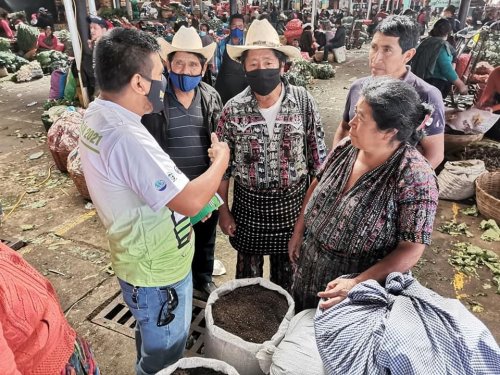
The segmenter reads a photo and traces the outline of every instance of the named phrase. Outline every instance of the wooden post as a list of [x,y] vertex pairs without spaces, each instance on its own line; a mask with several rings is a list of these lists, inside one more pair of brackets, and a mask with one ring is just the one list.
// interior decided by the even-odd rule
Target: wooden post
[[[80,43],[80,37],[75,17],[75,12],[71,0],[63,0],[65,9],[66,17],[73,47],[74,55],[76,62],[79,73],[81,71],[82,51]],[[88,94],[86,89],[83,85],[82,79],[82,75],[78,74],[79,78],[80,86],[82,90],[83,107],[87,109],[89,102]],[[86,39],[83,43],[87,43]]]
[[93,15],[97,15],[96,5],[95,4],[95,0],[88,0],[88,2],[89,14]]

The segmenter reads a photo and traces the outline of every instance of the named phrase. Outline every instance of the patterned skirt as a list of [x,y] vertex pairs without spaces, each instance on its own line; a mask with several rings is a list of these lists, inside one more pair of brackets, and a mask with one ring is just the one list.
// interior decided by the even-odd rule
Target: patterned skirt
[[88,343],[84,339],[77,336],[75,342],[75,346],[74,351],[68,362],[62,370],[61,369],[60,375],[100,375],[100,371],[98,366],[95,360],[94,354]]
[[343,275],[361,273],[376,263],[379,259],[376,254],[364,254],[360,257],[354,257],[344,254],[327,250],[309,233],[307,233],[301,248],[297,269],[293,276],[292,293],[295,303],[295,311],[297,313],[305,309],[316,308],[318,304],[319,300],[317,293],[325,290],[328,283]]
[[236,224],[236,235],[229,238],[231,244],[238,252],[261,255],[271,255],[287,253],[288,249],[288,242],[291,237],[296,220],[300,211],[307,188],[306,178],[295,185],[286,189],[266,191],[248,189],[235,181],[232,211]]

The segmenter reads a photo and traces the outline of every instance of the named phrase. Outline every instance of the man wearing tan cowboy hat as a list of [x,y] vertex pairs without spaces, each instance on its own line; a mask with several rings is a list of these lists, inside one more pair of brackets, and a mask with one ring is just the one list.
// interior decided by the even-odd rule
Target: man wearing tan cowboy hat
[[287,58],[300,58],[300,52],[294,46],[282,46],[276,31],[267,20],[256,20],[250,25],[244,46],[226,46],[230,58],[241,63],[249,84],[248,88],[228,101],[223,110],[217,128],[217,134],[228,143],[231,151],[230,164],[218,191],[224,201],[228,202],[229,178],[234,177],[234,198],[231,212],[226,202],[219,210],[220,217],[219,224],[223,232],[229,236],[230,243],[238,252],[235,278],[260,277],[263,271],[263,255],[270,255],[271,280],[289,290],[291,286],[292,270],[288,255],[288,244],[307,189],[308,175],[315,176],[326,155],[323,128],[315,101],[305,88],[290,85],[282,76]]
[[[212,43],[204,47],[196,30],[192,27],[187,28],[182,26],[179,31],[175,34],[171,44],[160,38],[158,39],[161,49],[160,54],[169,73],[164,105],[160,113],[144,115],[141,121],[180,170],[191,180],[195,179],[209,168],[209,160],[207,151],[210,146],[210,134],[215,130],[222,105],[220,97],[216,90],[201,80],[207,68],[208,61],[212,58],[217,43]],[[193,281],[194,288],[202,292],[204,298],[208,298],[209,294],[215,289],[215,285],[212,281],[212,276],[214,261],[214,251],[218,214],[216,210],[209,219],[204,222],[199,222],[193,226],[195,234],[195,253],[192,265]]]

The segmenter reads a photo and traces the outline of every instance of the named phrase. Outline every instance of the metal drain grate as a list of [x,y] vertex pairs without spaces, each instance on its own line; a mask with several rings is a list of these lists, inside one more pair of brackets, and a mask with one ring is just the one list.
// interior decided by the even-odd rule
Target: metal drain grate
[[[124,301],[120,292],[115,298],[96,315],[91,320],[91,322],[127,336],[131,338],[135,338],[135,329],[136,321]],[[203,352],[205,328],[204,310],[207,303],[193,297],[193,310],[191,323],[188,340],[187,339],[185,356],[203,356]]]
[[[16,251],[25,246],[26,246],[26,242],[23,241],[18,239],[11,238],[5,239],[1,238],[0,241],[2,243],[6,245],[11,248],[11,249]],[[0,210],[0,215],[1,213],[1,208]]]

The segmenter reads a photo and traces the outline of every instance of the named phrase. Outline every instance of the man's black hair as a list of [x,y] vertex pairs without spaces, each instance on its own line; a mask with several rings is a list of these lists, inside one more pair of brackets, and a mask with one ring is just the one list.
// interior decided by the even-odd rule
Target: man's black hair
[[108,29],[109,27],[107,22],[101,17],[93,15],[91,15],[87,17],[87,21],[89,24],[94,23],[98,25],[102,28]]
[[173,29],[175,34],[176,33],[177,33],[182,26],[186,27],[187,29],[189,26],[189,25],[187,21],[180,21],[175,23]]
[[399,37],[398,41],[403,53],[417,46],[420,36],[420,32],[417,23],[409,17],[405,16],[396,15],[394,16],[389,16],[377,25],[375,32],[379,32],[386,36]]
[[232,15],[231,15],[229,19],[229,23],[227,24],[231,25],[233,20],[236,19],[241,19],[245,24],[244,16],[242,14],[236,13]]
[[[287,55],[277,50],[273,49],[272,50],[274,54],[277,58],[281,67],[283,65],[287,62]],[[249,50],[245,50],[242,54],[240,58],[240,61],[243,66],[243,70],[244,68],[245,62],[248,56],[248,54]]]
[[[193,52],[187,52],[194,54],[199,60],[202,67],[203,69],[203,67],[207,61],[207,60],[202,54]],[[177,51],[175,52],[173,52],[168,55],[167,58],[170,63],[172,62],[175,55]]]
[[453,5],[450,5],[444,9],[445,13],[447,11],[451,13],[453,15],[455,15],[456,9],[457,8]]
[[151,58],[151,54],[159,52],[160,48],[154,37],[144,32],[132,29],[114,28],[100,39],[96,46],[95,75],[98,85],[102,91],[113,92],[120,92],[130,81],[135,74],[139,74],[150,79],[153,66],[153,61]]
[[442,37],[446,36],[452,32],[452,27],[450,23],[447,19],[439,19],[434,25],[432,29],[429,33],[430,36],[435,37]]

